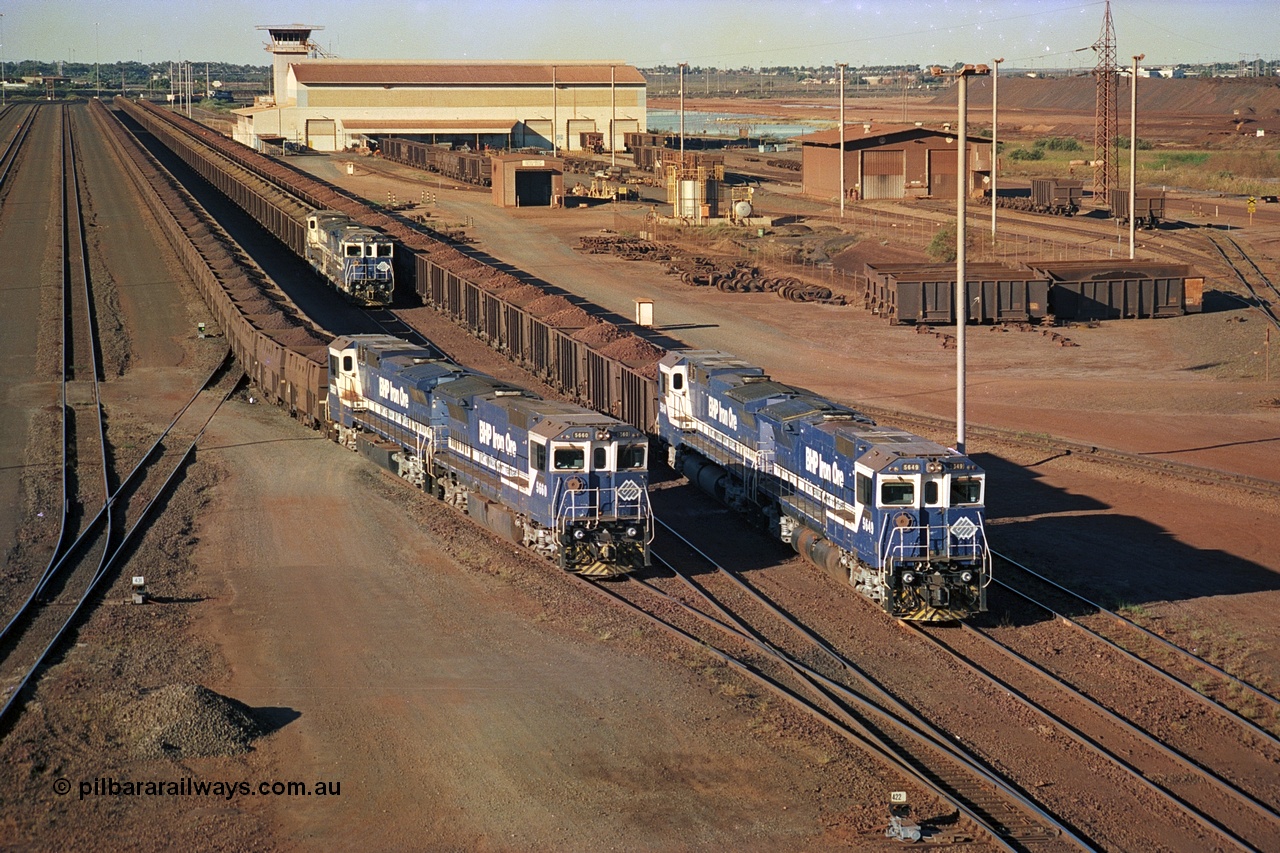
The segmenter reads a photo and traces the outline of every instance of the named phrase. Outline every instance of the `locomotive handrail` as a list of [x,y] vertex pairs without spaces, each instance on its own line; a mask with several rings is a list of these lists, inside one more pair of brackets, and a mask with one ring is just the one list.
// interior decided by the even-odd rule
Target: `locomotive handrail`
[[[962,540],[946,525],[911,525],[887,527],[881,530],[880,549],[882,566],[894,562],[911,559],[928,561],[930,554],[930,543],[935,539],[946,543],[945,555],[947,559],[960,558],[990,560],[989,551],[985,543],[985,529],[975,522],[975,530],[970,541]],[[915,532],[920,536],[917,542],[906,542],[906,534]]]

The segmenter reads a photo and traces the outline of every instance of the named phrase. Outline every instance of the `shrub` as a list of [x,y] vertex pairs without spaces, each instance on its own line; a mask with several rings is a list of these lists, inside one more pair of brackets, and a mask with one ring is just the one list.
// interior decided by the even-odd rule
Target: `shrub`
[[1038,140],[1033,144],[1035,148],[1043,149],[1053,151],[1078,151],[1083,150],[1078,140],[1068,137],[1051,137]]
[[1042,148],[1033,148],[1029,150],[1024,148],[1018,148],[1009,152],[1008,156],[1011,160],[1018,161],[1031,161],[1042,160],[1045,156]]
[[955,261],[957,256],[956,241],[956,235],[954,227],[950,225],[944,225],[938,230],[925,251],[934,262],[943,263]]

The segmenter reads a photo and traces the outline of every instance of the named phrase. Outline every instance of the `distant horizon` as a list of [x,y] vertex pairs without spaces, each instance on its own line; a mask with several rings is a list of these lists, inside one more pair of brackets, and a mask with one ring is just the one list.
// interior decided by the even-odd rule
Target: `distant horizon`
[[[238,63],[225,60],[162,60],[141,63],[135,59],[110,59],[97,62],[22,58],[7,58],[3,61],[12,76],[21,64],[57,65],[61,63],[91,70],[94,66],[111,67],[122,65],[141,65],[152,69],[185,61],[197,67],[205,65],[222,65],[252,69],[264,72],[271,71],[271,63]],[[792,69],[804,71],[835,70],[836,66],[817,64],[752,67],[691,67],[685,70],[689,78],[710,71],[723,74],[745,74],[774,73],[770,69]],[[1011,66],[1006,63],[1000,66],[1000,76],[1033,74],[1040,75],[1073,75],[1086,76],[1092,70],[1074,66],[1050,67],[1027,67]],[[1140,69],[1197,68],[1222,67],[1237,68],[1243,65],[1246,69],[1255,66],[1253,61],[1192,61],[1159,64],[1144,62],[1137,63]],[[513,62],[517,64],[542,64],[566,60],[520,60],[516,61],[479,59],[469,60],[390,60],[374,58],[360,61],[375,64],[382,62],[412,63],[416,62],[450,64]],[[865,69],[906,69],[921,71],[934,64],[906,62],[892,65],[849,65],[846,73],[850,74]],[[1264,73],[1245,75],[1251,77],[1280,77],[1280,59],[1263,60],[1259,62]],[[671,75],[679,70],[674,66],[637,66],[630,62],[618,61],[640,71]],[[1126,63],[1119,63],[1120,72],[1124,73],[1129,67]],[[1275,73],[1265,73],[1271,65],[1277,66]],[[603,58],[595,62],[617,61]],[[575,62],[592,62],[592,60],[578,60]]]
[[[1093,67],[1104,16],[1105,0],[648,0],[492,0],[476,8],[448,0],[385,0],[375,5],[339,0],[212,0],[182,5],[163,0],[124,0],[108,6],[86,0],[0,0],[0,57],[7,65],[24,62],[91,64],[192,62],[260,66],[271,64],[259,26],[291,21],[314,24],[313,39],[327,53],[364,60],[529,61],[612,59],[640,68],[688,66],[731,70],[770,67],[822,67],[845,61],[852,68],[990,62],[1003,56],[1007,69],[1043,73],[1051,69],[1069,73]],[[1112,0],[1118,65],[1143,52],[1151,66],[1235,64],[1257,60],[1274,61],[1280,53],[1280,16],[1262,14],[1258,0]]]

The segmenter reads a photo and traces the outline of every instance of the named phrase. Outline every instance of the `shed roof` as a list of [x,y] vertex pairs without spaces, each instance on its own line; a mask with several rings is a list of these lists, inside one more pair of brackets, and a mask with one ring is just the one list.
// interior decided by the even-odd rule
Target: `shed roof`
[[[880,125],[870,124],[869,129],[866,123],[847,123],[843,134],[845,142],[857,145],[877,145],[882,138],[897,141],[903,138],[927,136],[942,137],[947,136],[956,137],[956,130],[943,127],[929,127],[910,124]],[[839,128],[802,135],[798,140],[804,145],[821,145],[834,147],[840,142],[841,136]],[[990,138],[970,132],[968,138],[970,142],[989,142]]]
[[317,59],[290,63],[295,77],[303,85],[530,85],[549,86],[554,82],[567,85],[608,85],[612,82],[618,85],[645,85],[645,79],[635,67],[622,63],[599,62],[579,63],[542,62],[538,63],[509,63],[495,62],[477,63]]
[[460,134],[481,133],[479,134],[512,133],[515,123],[511,120],[499,121],[477,120],[433,120],[425,119],[415,120],[343,119],[342,123],[345,129],[366,132],[380,132]]

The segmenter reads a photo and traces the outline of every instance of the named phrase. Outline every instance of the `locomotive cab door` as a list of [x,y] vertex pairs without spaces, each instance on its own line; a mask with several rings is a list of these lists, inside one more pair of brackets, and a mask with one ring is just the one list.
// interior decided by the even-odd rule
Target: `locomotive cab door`
[[666,366],[660,364],[665,404],[668,418],[675,427],[682,430],[690,430],[694,428],[689,388],[687,365]]
[[336,398],[340,407],[345,410],[364,410],[367,406],[360,379],[356,345],[349,344],[343,347],[330,347],[330,382],[331,392]]

